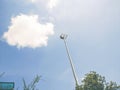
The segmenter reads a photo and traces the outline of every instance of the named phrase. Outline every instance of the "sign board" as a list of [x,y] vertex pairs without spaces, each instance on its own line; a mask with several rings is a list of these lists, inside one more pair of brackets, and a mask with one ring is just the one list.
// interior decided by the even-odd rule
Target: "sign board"
[[0,90],[14,90],[14,82],[0,82]]

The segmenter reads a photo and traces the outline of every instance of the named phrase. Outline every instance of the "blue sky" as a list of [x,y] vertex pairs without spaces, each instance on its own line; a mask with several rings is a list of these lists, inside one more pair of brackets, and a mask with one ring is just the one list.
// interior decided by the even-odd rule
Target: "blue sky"
[[4,76],[0,80],[1,81],[11,81],[15,82],[15,88],[19,88],[19,90],[22,90],[22,78],[25,78],[26,81],[29,82],[37,75],[43,76],[42,77],[38,85],[41,90],[74,90],[75,83],[73,77],[70,66],[65,49],[63,41],[59,39],[60,34],[64,33],[68,34],[67,42],[69,47],[71,56],[72,56],[73,60],[75,66],[79,81],[80,82],[84,75],[90,71],[95,71],[101,75],[106,77],[106,81],[114,81],[120,84],[120,54],[119,56],[120,50],[120,9],[119,0],[1,0],[0,3],[0,73],[5,72]]

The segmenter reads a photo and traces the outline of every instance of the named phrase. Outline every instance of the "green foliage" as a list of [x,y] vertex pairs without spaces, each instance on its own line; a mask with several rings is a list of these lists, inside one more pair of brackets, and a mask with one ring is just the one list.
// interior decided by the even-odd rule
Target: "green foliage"
[[86,90],[104,90],[104,88],[105,78],[96,73],[96,72],[93,71],[88,74],[86,74],[84,80],[82,81],[84,85],[83,84],[83,89]]
[[120,86],[119,86],[114,82],[111,81],[110,83],[106,83],[105,77],[102,76],[98,74],[94,71],[89,72],[91,73],[86,74],[84,79],[82,80],[82,84],[78,86],[76,86],[76,90],[116,90],[120,89]]
[[75,90],[84,90],[82,85],[78,86],[77,85]]
[[22,90],[39,90],[37,89],[36,89],[36,85],[39,81],[40,80],[40,76],[37,75],[30,84],[27,85],[24,79],[23,78],[23,82],[24,88],[23,86],[24,89]]
[[118,90],[119,89],[120,90],[120,86],[117,85],[116,82],[109,81],[111,82],[109,83],[107,83],[106,86],[105,90]]

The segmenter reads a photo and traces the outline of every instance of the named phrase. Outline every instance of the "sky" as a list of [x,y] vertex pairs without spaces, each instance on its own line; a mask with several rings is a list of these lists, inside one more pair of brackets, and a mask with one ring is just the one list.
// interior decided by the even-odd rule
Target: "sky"
[[112,81],[116,82],[120,84],[120,40],[120,1],[118,0],[0,0],[0,73],[6,72],[0,79],[1,82],[15,82],[15,89],[22,90],[23,86],[22,79],[24,78],[28,84],[36,75],[40,75],[41,79],[37,87],[41,90],[74,90],[75,84],[70,65],[65,48],[64,42],[58,37],[63,33],[68,34],[67,41],[68,47],[73,60],[78,79],[80,83],[86,73],[88,73],[91,71],[95,71],[106,78],[106,81]]

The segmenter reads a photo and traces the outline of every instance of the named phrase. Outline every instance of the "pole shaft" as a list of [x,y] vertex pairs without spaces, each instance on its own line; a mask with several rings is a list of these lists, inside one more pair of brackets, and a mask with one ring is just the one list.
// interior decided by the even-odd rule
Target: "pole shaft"
[[67,40],[63,39],[65,44],[66,49],[69,60],[72,70],[73,75],[75,80],[76,85],[78,86],[79,85],[78,80],[76,75],[74,66],[72,60],[71,56],[70,56],[69,52],[66,41]]

